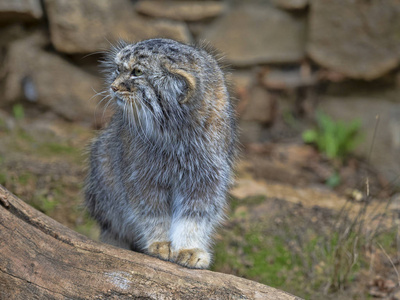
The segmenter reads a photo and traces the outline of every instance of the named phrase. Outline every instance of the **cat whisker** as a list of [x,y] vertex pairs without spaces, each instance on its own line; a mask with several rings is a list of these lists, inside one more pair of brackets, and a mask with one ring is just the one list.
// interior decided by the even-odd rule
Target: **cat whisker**
[[107,51],[105,50],[103,51],[98,51],[91,53],[90,53],[86,55],[81,58],[82,60],[88,57],[95,55],[101,54],[103,55],[107,53]]
[[[105,95],[96,105],[95,109],[94,110],[94,117],[96,120],[96,112],[100,104],[105,100],[110,97],[112,96],[110,95]],[[103,114],[104,116],[104,111]]]
[[[144,142],[148,142],[151,146],[152,144],[148,138],[146,134],[145,129],[142,123],[143,120],[140,119],[142,119],[143,107],[143,103],[140,103],[140,108],[138,109],[136,109],[137,114],[137,118],[136,118],[139,124],[138,125],[138,130],[140,130],[139,136],[142,137],[142,138]],[[131,103],[131,107],[132,111],[133,111],[132,101]]]
[[100,95],[103,95],[109,91],[106,90],[101,92],[97,92],[96,90],[92,88],[92,90],[96,93],[88,100],[90,101],[96,97]]
[[128,105],[128,101],[126,101],[124,102],[123,111],[123,118],[125,123],[127,120],[129,133],[133,136],[135,135],[135,131],[137,135],[138,133],[136,126],[132,123],[136,122],[133,120],[135,119],[133,115],[134,114],[133,107],[132,109],[130,102]]
[[[150,108],[146,107],[145,108],[152,116],[154,121],[160,126],[162,130],[166,130],[165,129],[163,125],[157,117],[154,111],[153,112]],[[145,100],[144,101],[150,105],[151,105],[151,103]]]
[[[150,109],[146,108],[146,105],[142,105],[143,109],[142,111],[145,117],[145,122],[146,130],[148,133],[151,129],[152,132],[154,129],[154,125],[152,121],[153,117],[152,119],[148,114],[149,111],[150,113]],[[151,143],[153,147],[155,146],[153,145],[155,144]]]
[[109,105],[114,99],[111,97],[107,102],[103,110],[102,119],[102,123],[104,120],[104,116],[107,109]]

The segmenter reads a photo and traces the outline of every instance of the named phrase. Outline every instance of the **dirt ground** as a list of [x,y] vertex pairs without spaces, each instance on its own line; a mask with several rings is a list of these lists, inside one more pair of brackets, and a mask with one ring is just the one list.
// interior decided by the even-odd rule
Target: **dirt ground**
[[[351,157],[343,164],[327,159],[312,147],[294,138],[293,142],[245,145],[236,174],[236,182],[231,191],[230,206],[226,222],[217,234],[213,270],[238,275],[286,290],[307,299],[369,299],[373,297],[388,299],[400,299],[399,281],[400,249],[399,225],[400,215],[400,196],[397,184],[389,182],[371,167],[365,159]],[[25,107],[24,116],[16,116],[11,109],[0,111],[0,183],[8,189],[41,211],[67,226],[94,239],[98,239],[98,228],[88,216],[82,205],[82,192],[87,154],[86,147],[96,132],[87,125],[66,122],[52,113],[43,114],[30,107]],[[330,187],[329,178],[338,173],[341,181]]]

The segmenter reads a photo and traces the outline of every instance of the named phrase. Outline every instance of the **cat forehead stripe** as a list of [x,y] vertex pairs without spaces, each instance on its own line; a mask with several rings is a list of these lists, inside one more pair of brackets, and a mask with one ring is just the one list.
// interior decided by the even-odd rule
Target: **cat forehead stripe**
[[131,69],[136,62],[137,62],[137,58],[135,57],[130,57],[133,55],[129,55],[129,60],[127,57],[128,55],[124,54],[121,52],[119,53],[118,53],[115,59],[115,63],[122,66],[126,69]]

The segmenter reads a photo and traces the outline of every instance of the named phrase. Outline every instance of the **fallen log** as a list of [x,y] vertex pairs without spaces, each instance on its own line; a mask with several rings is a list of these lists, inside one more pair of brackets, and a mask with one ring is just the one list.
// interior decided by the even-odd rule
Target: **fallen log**
[[36,210],[12,194],[0,185],[0,299],[163,299],[263,299],[294,300],[299,298],[274,288],[258,283],[231,275],[203,270],[192,270],[142,254],[114,247],[91,240],[71,230]]

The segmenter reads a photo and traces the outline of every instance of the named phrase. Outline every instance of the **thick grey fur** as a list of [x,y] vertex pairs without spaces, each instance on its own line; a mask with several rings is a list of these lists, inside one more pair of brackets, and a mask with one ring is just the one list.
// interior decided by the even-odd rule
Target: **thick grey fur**
[[[89,171],[85,185],[85,202],[90,213],[101,226],[101,240],[115,245],[161,257],[189,267],[207,268],[211,258],[211,245],[213,231],[223,218],[226,205],[227,191],[232,179],[232,169],[236,152],[236,137],[235,114],[226,86],[224,74],[214,56],[201,47],[190,46],[169,39],[152,39],[133,44],[121,43],[110,52],[103,63],[108,87],[115,85],[114,90],[109,88],[109,100],[115,111],[111,121],[91,145]],[[168,242],[171,254],[166,258],[149,250],[151,243]],[[194,250],[191,255],[202,254],[196,260],[205,262],[194,263],[178,258],[185,250]],[[194,87],[183,74],[187,74],[196,83]],[[141,75],[137,76],[131,72],[135,69],[140,69]]]

